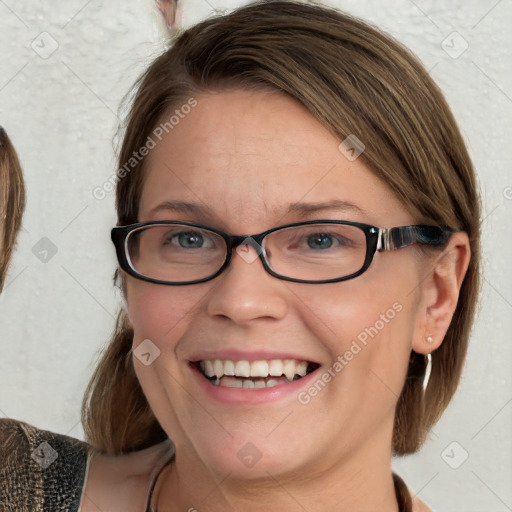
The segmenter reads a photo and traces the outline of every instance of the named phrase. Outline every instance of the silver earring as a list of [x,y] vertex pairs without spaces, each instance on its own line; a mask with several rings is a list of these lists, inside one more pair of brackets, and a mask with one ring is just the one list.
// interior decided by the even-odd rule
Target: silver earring
[[430,379],[432,364],[432,360],[431,355],[429,352],[426,356],[427,360],[427,364],[426,366],[423,384],[423,390],[425,393],[427,386]]

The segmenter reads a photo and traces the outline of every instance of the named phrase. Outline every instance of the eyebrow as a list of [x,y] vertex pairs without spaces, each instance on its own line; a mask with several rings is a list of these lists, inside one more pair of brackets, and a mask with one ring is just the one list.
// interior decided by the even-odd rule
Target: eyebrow
[[[367,211],[351,202],[340,200],[333,200],[325,202],[318,202],[310,203],[298,202],[289,204],[288,209],[284,214],[293,213],[298,214],[301,216],[306,216],[309,214],[327,210],[336,210],[344,212],[351,212],[368,215]],[[180,201],[165,201],[153,209],[150,213],[156,213],[162,211],[168,211],[184,213],[192,213],[204,215],[212,215],[215,213],[207,206],[199,203]]]
[[297,213],[304,215],[324,210],[339,210],[345,212],[353,212],[365,215],[369,215],[367,211],[351,202],[340,200],[334,200],[326,202],[306,203],[293,203],[289,205],[288,213]]

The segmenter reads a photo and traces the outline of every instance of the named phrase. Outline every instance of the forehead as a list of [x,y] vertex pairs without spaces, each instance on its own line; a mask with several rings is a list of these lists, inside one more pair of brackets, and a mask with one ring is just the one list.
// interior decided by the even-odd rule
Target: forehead
[[404,215],[404,210],[389,188],[368,169],[360,158],[350,161],[338,148],[340,141],[319,122],[299,103],[286,95],[272,92],[233,90],[200,94],[196,98],[197,104],[185,114],[177,107],[179,115],[150,152],[146,160],[144,184],[141,197],[139,221],[174,217],[170,212],[155,209],[164,202],[177,201],[198,203],[215,214],[217,222],[230,229],[266,229],[272,226],[276,218],[286,218],[289,204],[340,201],[357,205],[366,215],[366,219],[349,211],[343,218],[375,223],[383,215]]

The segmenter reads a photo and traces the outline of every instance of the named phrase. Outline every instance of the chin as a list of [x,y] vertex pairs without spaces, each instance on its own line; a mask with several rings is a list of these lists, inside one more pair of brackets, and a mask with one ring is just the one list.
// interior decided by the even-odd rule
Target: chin
[[199,449],[198,454],[205,466],[221,476],[229,475],[229,479],[244,480],[258,480],[263,479],[268,480],[269,475],[275,476],[298,472],[301,462],[296,455],[300,452],[302,446],[292,446],[283,439],[277,439],[273,442],[266,440],[264,435],[257,439],[250,436],[238,436],[223,444],[210,444]]

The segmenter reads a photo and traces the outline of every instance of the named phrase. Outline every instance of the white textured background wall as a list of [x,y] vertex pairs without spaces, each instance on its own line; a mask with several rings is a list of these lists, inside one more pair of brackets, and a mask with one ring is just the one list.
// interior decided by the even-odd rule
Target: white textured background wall
[[[115,169],[111,140],[114,133],[118,103],[139,72],[162,47],[164,35],[160,18],[150,0],[39,2],[1,0],[0,5],[0,124],[6,128],[19,153],[27,181],[28,202],[17,251],[0,302],[0,415],[16,418],[46,429],[83,438],[79,418],[80,400],[97,356],[112,330],[117,303],[111,282],[116,263],[108,232],[115,221],[112,193],[102,200],[94,199],[92,190],[103,183]],[[472,337],[466,368],[458,394],[418,455],[395,461],[395,467],[408,483],[437,512],[503,512],[512,510],[512,336],[512,171],[512,0],[390,1],[342,0],[329,3],[370,21],[394,35],[417,53],[446,95],[458,121],[477,168],[484,203],[483,224],[484,279],[480,312]],[[222,10],[237,5],[214,0],[183,0],[183,27],[187,27],[212,13],[213,7]]]

